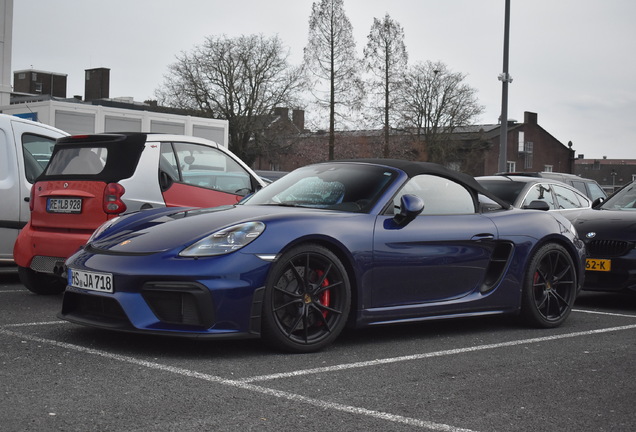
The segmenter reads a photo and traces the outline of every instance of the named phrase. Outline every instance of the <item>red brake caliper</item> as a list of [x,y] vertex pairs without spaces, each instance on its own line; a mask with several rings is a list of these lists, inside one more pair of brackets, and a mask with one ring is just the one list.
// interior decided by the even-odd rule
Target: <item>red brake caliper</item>
[[[321,304],[325,306],[329,306],[330,302],[330,290],[325,290],[321,295],[320,300]],[[325,278],[320,286],[325,287],[329,285],[328,279],[326,278]],[[323,277],[324,272],[321,270],[317,270],[316,273],[319,278]],[[323,311],[322,313],[324,318],[328,317],[327,316],[327,311]]]

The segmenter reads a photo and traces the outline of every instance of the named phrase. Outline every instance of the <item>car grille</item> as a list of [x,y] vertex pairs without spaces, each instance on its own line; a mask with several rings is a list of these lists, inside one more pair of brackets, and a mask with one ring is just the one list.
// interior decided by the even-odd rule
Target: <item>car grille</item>
[[613,240],[594,240],[587,243],[587,251],[590,256],[607,257],[618,257],[626,254],[634,248],[634,243],[625,241]]
[[117,325],[128,326],[129,322],[126,315],[120,305],[114,298],[92,295],[88,295],[67,291],[64,295],[64,300],[62,314],[88,320],[95,319],[101,322],[105,321],[110,325]]

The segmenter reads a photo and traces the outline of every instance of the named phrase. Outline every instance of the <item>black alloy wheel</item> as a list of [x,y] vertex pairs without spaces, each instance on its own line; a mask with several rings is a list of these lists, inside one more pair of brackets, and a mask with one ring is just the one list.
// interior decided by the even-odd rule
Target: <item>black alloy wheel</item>
[[263,337],[272,346],[286,351],[300,353],[317,351],[331,344],[341,332],[347,321],[351,299],[350,284],[344,267],[336,255],[324,247],[313,244],[297,246],[283,255],[274,265],[271,271],[266,288],[263,315]]
[[576,267],[570,255],[564,247],[555,243],[548,243],[539,248],[533,256],[527,270],[523,288],[521,313],[526,322],[534,326],[546,328],[556,327],[563,323],[570,313],[576,298],[578,284]]

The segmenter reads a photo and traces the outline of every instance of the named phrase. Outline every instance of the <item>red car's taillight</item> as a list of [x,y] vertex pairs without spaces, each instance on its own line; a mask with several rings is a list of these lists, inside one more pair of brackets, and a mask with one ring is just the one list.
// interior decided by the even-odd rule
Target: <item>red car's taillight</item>
[[35,185],[32,185],[30,192],[29,203],[29,208],[30,212],[33,212],[34,208],[35,196]]
[[117,183],[109,183],[104,190],[103,207],[104,212],[108,214],[118,214],[122,213],[126,211],[126,206],[121,198],[125,192],[125,188],[121,185]]

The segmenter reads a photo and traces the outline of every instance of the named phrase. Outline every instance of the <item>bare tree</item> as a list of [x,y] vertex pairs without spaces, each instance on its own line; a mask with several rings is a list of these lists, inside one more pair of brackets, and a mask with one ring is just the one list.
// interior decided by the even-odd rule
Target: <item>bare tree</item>
[[309,34],[308,43],[304,51],[304,61],[313,83],[310,87],[311,91],[319,106],[329,110],[329,161],[334,159],[336,116],[342,115],[339,107],[354,109],[359,105],[361,94],[361,82],[359,78],[359,62],[356,58],[352,26],[343,9],[343,0],[321,0],[312,4],[312,11],[309,21]]
[[428,61],[424,63],[419,63],[408,70],[401,99],[401,126],[415,136],[419,142],[424,141],[428,155],[428,160],[442,164],[448,164],[458,159],[459,146],[451,141],[452,133],[459,127],[469,125],[484,111],[484,107],[479,105],[476,95],[476,91],[464,82],[465,74],[451,72],[446,65],[440,62],[435,63]]
[[230,149],[248,164],[252,163],[259,151],[254,144],[266,125],[262,120],[262,116],[269,115],[276,106],[293,106],[298,91],[302,89],[303,82],[300,68],[291,67],[288,61],[289,54],[278,37],[267,38],[261,35],[251,35],[232,38],[224,36],[208,37],[203,45],[195,47],[191,52],[178,54],[176,63],[170,65],[162,86],[154,93],[163,105],[199,111],[210,117],[228,120]]
[[408,56],[404,42],[404,31],[400,24],[392,20],[387,13],[382,21],[375,17],[370,33],[367,38],[367,44],[364,50],[364,59],[365,69],[370,72],[372,77],[367,83],[368,91],[371,101],[371,113],[374,118],[380,118],[384,133],[383,156],[388,157],[390,152],[389,145],[389,137],[392,111],[395,107],[395,98],[394,89],[397,93],[403,83],[408,61]]

